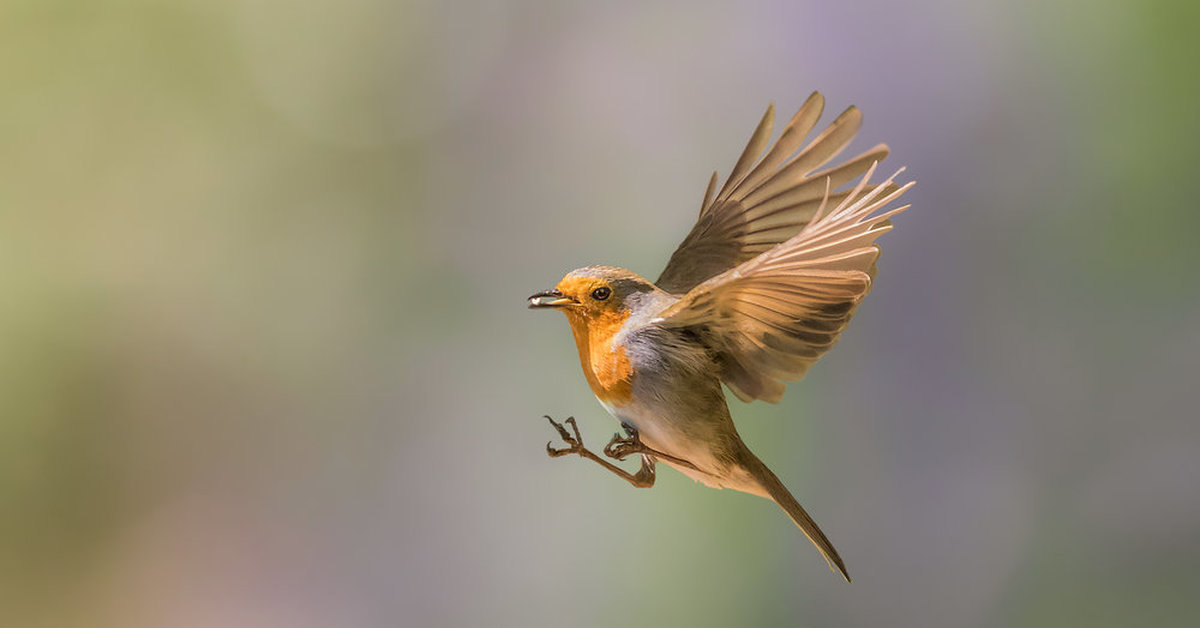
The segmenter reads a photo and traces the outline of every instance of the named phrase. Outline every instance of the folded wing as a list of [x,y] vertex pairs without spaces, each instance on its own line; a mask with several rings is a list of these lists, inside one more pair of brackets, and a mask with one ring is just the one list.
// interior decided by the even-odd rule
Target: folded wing
[[877,187],[867,184],[876,167],[872,163],[856,187],[843,195],[830,195],[827,202],[818,204],[806,225],[796,234],[766,252],[697,285],[658,317],[656,323],[666,327],[691,327],[717,351],[722,364],[721,380],[743,401],[758,399],[775,402],[781,398],[786,382],[798,380],[837,341],[863,297],[870,290],[879,251],[875,238],[892,228],[889,217],[909,207],[886,208],[914,183],[898,187],[893,182],[896,174]]
[[698,220],[671,258],[656,284],[668,292],[682,294],[709,278],[751,259],[796,235],[813,217],[829,189],[835,190],[828,201],[835,205],[847,198],[848,191],[837,192],[838,188],[856,179],[875,163],[884,160],[889,148],[881,144],[841,164],[817,171],[840,153],[853,138],[861,126],[862,115],[856,107],[850,107],[805,146],[801,147],[821,115],[825,103],[821,94],[814,92],[784,128],[776,143],[766,151],[774,120],[774,106],[768,109],[722,188],[716,192],[717,176],[715,172],[707,188]]

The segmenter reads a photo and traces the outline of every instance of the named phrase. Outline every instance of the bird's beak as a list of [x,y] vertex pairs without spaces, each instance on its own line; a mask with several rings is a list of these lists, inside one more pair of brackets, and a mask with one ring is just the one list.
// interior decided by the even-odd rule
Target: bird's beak
[[575,300],[565,296],[557,289],[539,292],[529,297],[528,307],[531,309],[540,308],[554,308],[576,303]]

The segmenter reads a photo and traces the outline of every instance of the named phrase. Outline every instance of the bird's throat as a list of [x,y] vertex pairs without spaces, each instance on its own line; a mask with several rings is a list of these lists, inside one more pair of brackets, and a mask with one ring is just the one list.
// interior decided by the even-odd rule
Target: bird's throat
[[629,312],[607,313],[592,317],[587,317],[571,312],[568,316],[585,376],[596,397],[605,403],[617,407],[628,404],[632,399],[633,370],[624,346],[613,341],[629,316]]

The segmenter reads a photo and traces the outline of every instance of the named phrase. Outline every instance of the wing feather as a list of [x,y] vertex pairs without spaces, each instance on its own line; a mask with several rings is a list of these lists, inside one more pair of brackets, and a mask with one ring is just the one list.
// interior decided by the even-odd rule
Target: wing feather
[[769,139],[772,131],[775,113],[774,103],[771,103],[736,163],[729,177],[721,190],[719,197],[724,197],[740,182],[752,165],[757,155],[761,154]]
[[778,170],[781,164],[799,150],[806,136],[812,131],[824,110],[824,97],[818,92],[813,92],[785,127],[776,143],[761,160],[753,172],[737,185],[738,190],[752,191],[758,188]]
[[[710,342],[722,362],[722,379],[741,400],[761,399],[773,402],[780,400],[786,382],[799,380],[816,361],[837,342],[860,302],[871,288],[879,249],[874,240],[891,228],[890,218],[909,206],[889,208],[913,183],[898,186],[894,181],[899,172],[880,184],[868,184],[878,162],[870,164],[861,179],[851,191],[828,195],[812,209],[810,221],[789,238],[765,252],[695,286],[655,320],[664,327],[692,327]],[[774,227],[765,226],[762,230],[769,234]]]
[[[850,107],[841,114],[801,152],[777,169],[763,184],[763,195],[770,196],[790,187],[795,179],[802,178],[838,155],[853,138],[861,126],[862,119],[861,112],[855,107]],[[737,200],[744,198],[749,194],[758,190],[758,187],[739,186],[746,191],[732,196]]]
[[838,189],[856,179],[888,154],[887,146],[881,144],[845,162],[817,171],[839,155],[853,138],[861,126],[862,117],[857,108],[850,107],[805,145],[805,140],[815,128],[824,108],[824,98],[815,91],[784,127],[778,140],[768,149],[775,113],[774,105],[768,108],[724,184],[716,191],[716,173],[707,186],[697,222],[674,253],[657,282],[659,287],[671,293],[683,294],[708,279],[764,253],[793,237],[812,222],[823,202],[838,205],[855,192]]

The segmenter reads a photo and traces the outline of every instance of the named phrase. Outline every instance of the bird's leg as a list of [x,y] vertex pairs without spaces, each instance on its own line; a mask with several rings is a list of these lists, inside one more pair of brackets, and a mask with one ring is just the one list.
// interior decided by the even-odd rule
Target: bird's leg
[[622,426],[627,434],[624,438],[617,432],[603,450],[606,456],[619,460],[623,460],[630,455],[637,454],[642,454],[644,459],[648,456],[699,471],[693,464],[685,460],[659,451],[649,447],[640,441],[637,429],[633,426],[623,422]]
[[[569,417],[562,423],[555,422],[550,416],[545,416],[557,431],[562,439],[569,446],[565,448],[554,448],[548,441],[547,446],[548,456],[557,457],[574,453],[594,461],[631,484],[635,487],[642,488],[648,488],[653,486],[655,482],[655,462],[650,458],[643,455],[641,468],[636,474],[632,474],[602,458],[584,447],[578,427],[573,417]],[[570,425],[572,429],[568,432],[563,423]]]

